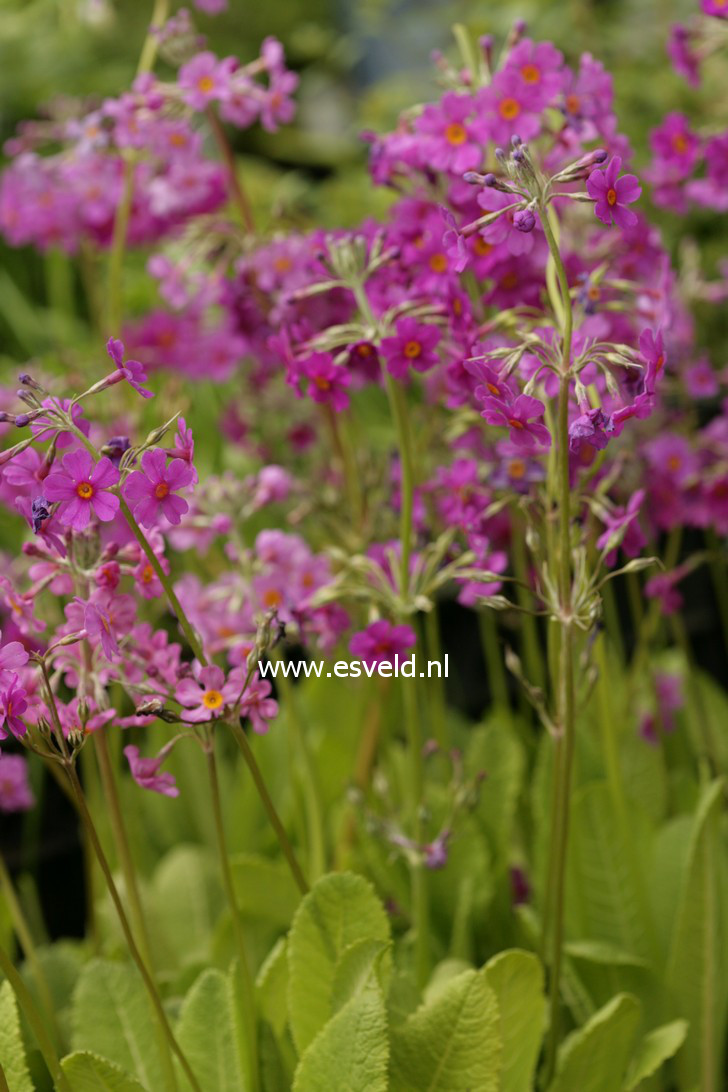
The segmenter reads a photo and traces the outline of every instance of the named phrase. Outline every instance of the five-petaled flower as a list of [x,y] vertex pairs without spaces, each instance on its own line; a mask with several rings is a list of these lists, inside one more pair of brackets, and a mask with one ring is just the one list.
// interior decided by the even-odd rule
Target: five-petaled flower
[[608,226],[615,222],[621,228],[633,227],[638,221],[636,214],[625,206],[635,202],[641,194],[641,187],[635,175],[629,174],[618,177],[622,159],[616,155],[603,170],[597,169],[591,172],[586,183],[587,193],[595,200],[595,214],[600,221]]
[[537,399],[526,395],[519,395],[512,403],[508,403],[499,398],[491,397],[484,399],[481,415],[490,425],[510,427],[510,440],[519,447],[530,448],[536,446],[551,447],[551,436],[549,430],[540,420],[534,420],[543,416],[545,409],[544,404]]
[[193,482],[194,472],[191,464],[179,458],[172,459],[168,466],[166,453],[160,449],[144,451],[141,461],[142,469],[131,473],[124,484],[123,491],[125,499],[129,502],[135,518],[146,528],[154,527],[160,515],[164,516],[170,524],[178,525],[189,506],[184,499],[176,495],[176,491],[188,486]]
[[353,635],[350,641],[349,648],[352,655],[360,659],[369,667],[382,663],[392,663],[395,655],[404,656],[415,645],[416,639],[414,631],[408,625],[395,625],[384,619],[379,619]]
[[183,720],[192,723],[204,722],[221,716],[226,706],[235,703],[242,689],[241,678],[233,672],[227,681],[221,668],[214,665],[202,667],[195,663],[194,676],[182,679],[175,689],[175,697],[183,707]]
[[57,514],[60,522],[76,531],[83,531],[88,525],[93,514],[99,520],[105,522],[113,520],[119,509],[119,498],[109,491],[119,480],[119,473],[106,455],[96,463],[89,452],[79,450],[64,455],[62,462],[63,469],[54,471],[46,478],[45,493],[47,500],[60,502]]
[[397,378],[402,379],[406,377],[411,367],[420,372],[427,371],[437,363],[438,357],[435,348],[441,339],[440,331],[432,325],[419,323],[415,318],[401,318],[395,325],[395,334],[382,340],[381,349],[386,361],[388,371]]

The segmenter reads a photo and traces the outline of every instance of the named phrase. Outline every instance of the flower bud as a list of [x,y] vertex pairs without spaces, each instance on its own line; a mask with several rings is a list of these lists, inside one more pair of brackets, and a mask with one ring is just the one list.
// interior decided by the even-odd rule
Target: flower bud
[[524,233],[530,233],[534,229],[536,221],[535,215],[529,208],[516,211],[513,218],[513,224],[516,229]]

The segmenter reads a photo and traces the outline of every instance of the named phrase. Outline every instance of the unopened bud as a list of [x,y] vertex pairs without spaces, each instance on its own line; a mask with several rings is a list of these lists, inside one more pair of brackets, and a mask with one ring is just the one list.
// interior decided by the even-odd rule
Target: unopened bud
[[529,209],[517,210],[513,218],[513,224],[516,229],[524,233],[530,233],[534,229],[536,221],[534,213]]

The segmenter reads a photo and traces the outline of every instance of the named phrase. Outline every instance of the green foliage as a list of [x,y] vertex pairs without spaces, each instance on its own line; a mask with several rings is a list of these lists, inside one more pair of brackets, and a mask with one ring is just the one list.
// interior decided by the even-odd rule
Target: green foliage
[[608,1089],[622,1089],[640,1022],[640,1005],[638,999],[626,994],[620,994],[601,1009],[581,1028],[568,1037],[560,1048],[555,1079],[549,1087],[549,1092],[604,1092]]
[[625,1092],[630,1092],[638,1087],[640,1083],[656,1073],[663,1063],[674,1056],[683,1044],[688,1031],[688,1024],[682,1020],[677,1020],[653,1030],[644,1037],[639,1045],[630,1065],[625,1086]]
[[526,1092],[533,1087],[533,1079],[546,1021],[546,1004],[544,994],[544,976],[542,967],[535,955],[527,952],[512,950],[503,952],[491,959],[485,967],[485,980],[497,998],[499,1017],[499,1030],[502,1047],[502,1063],[499,1092]]
[[68,1079],[74,1092],[144,1092],[144,1086],[118,1066],[94,1053],[86,1051],[77,1051],[62,1059],[61,1065],[64,1073]]
[[220,1092],[245,1092],[241,1076],[241,1061],[236,1050],[237,1035],[235,1021],[233,986],[230,977],[217,970],[209,969],[201,974],[186,997],[183,1005],[177,1030],[178,1041],[203,1089],[214,1089]]
[[0,1063],[10,1092],[34,1092],[28,1069],[16,1000],[9,982],[5,981],[0,986]]

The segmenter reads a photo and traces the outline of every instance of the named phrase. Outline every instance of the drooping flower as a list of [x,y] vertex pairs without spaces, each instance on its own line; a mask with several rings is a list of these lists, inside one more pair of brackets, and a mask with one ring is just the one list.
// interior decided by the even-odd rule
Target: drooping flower
[[270,682],[255,673],[244,690],[240,705],[240,717],[248,717],[254,731],[258,734],[264,734],[268,731],[269,721],[275,718],[278,712],[278,703],[270,696],[272,689]]
[[133,778],[140,787],[171,797],[177,797],[179,793],[174,777],[169,773],[160,773],[160,767],[170,751],[174,741],[164,746],[156,757],[145,757],[140,755],[138,747],[131,745],[124,747],[124,753],[129,763],[131,773]]
[[394,335],[382,340],[381,349],[386,361],[387,370],[397,378],[403,379],[408,375],[410,367],[421,372],[427,371],[438,362],[438,354],[434,351],[440,340],[440,331],[431,324],[424,324],[413,318],[403,318],[396,322]]
[[543,417],[545,410],[544,404],[537,399],[526,395],[519,395],[511,404],[507,403],[501,399],[494,397],[484,398],[481,416],[491,425],[509,427],[511,441],[520,448],[532,448],[536,446],[551,447],[551,436],[549,430],[542,422],[534,419]]
[[46,478],[45,493],[49,501],[60,502],[57,514],[60,522],[79,532],[87,527],[93,515],[102,522],[109,522],[115,517],[119,509],[119,498],[109,491],[119,480],[119,472],[105,455],[96,464],[88,451],[80,450],[65,454],[62,461],[63,470],[55,470]]
[[28,779],[28,765],[26,759],[20,755],[6,755],[0,754],[0,812],[9,813],[28,810],[33,807],[35,800]]
[[402,657],[416,644],[415,632],[408,625],[395,625],[384,619],[379,619],[353,635],[349,644],[350,653],[369,667],[382,663],[393,663],[395,654]]
[[608,226],[613,223],[622,228],[633,227],[638,221],[636,214],[625,206],[635,202],[641,194],[641,187],[635,175],[628,174],[618,178],[622,158],[616,155],[604,169],[596,169],[591,172],[586,183],[587,193],[595,200],[595,214],[600,221]]
[[569,446],[571,451],[578,451],[582,443],[586,443],[599,450],[605,448],[609,442],[610,434],[614,432],[615,426],[612,417],[604,412],[600,407],[587,409],[569,425]]
[[647,329],[642,332],[639,339],[640,352],[646,364],[646,369],[644,379],[644,392],[649,395],[654,395],[656,383],[663,371],[667,362],[667,356],[661,330],[654,331]]
[[604,550],[612,541],[613,547],[605,557],[605,564],[611,568],[616,558],[617,542],[627,558],[634,558],[640,554],[645,545],[646,541],[638,520],[638,516],[645,496],[645,489],[639,489],[634,493],[625,507],[618,506],[604,516],[605,530],[596,541],[597,549]]
[[177,526],[189,507],[187,501],[176,495],[176,491],[188,486],[193,482],[194,471],[190,464],[181,459],[175,458],[167,465],[166,453],[160,449],[144,451],[141,461],[142,469],[132,472],[124,483],[123,492],[132,509],[134,516],[144,527],[151,528],[156,524],[160,516],[164,516],[170,524]]
[[17,675],[11,675],[0,683],[0,740],[5,739],[11,734],[18,738],[26,734],[26,727],[20,718],[26,711],[28,707],[26,690],[21,686]]
[[[83,627],[86,631],[91,642],[100,644],[104,655],[110,661],[117,660],[120,654],[118,642],[114,634],[111,619],[107,610],[97,602],[85,601],[75,596],[73,601],[82,611]],[[67,614],[71,623],[75,622],[72,605],[67,606]]]
[[145,366],[141,362],[134,360],[124,361],[124,345],[120,340],[110,337],[107,342],[107,352],[117,367],[117,371],[110,378],[110,383],[119,382],[124,378],[143,398],[150,398],[154,396],[152,392],[140,385],[147,381]]

